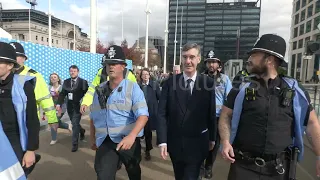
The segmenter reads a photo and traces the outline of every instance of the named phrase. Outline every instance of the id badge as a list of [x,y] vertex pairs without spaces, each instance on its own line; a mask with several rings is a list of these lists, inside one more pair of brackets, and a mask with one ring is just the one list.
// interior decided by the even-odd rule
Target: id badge
[[73,93],[68,93],[68,100],[73,100]]

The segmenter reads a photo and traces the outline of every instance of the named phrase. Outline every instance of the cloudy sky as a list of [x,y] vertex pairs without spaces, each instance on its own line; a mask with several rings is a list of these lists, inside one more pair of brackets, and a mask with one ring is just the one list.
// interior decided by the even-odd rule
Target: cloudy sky
[[[145,12],[146,0],[97,0],[98,4],[98,22],[99,38],[105,43],[112,40],[118,43],[121,41],[121,10],[123,7],[124,25],[124,36],[130,44],[134,43],[138,36],[138,25],[140,28],[140,36],[144,36],[146,24]],[[287,42],[289,42],[292,7],[292,0],[262,0],[262,13],[260,31],[260,35],[267,33],[275,33],[285,38]],[[67,21],[79,25],[86,33],[90,34],[90,0],[51,0],[51,8],[54,15]],[[150,8],[152,13],[149,17],[149,35],[160,36],[164,36],[166,5],[166,0],[149,0]],[[29,8],[28,2],[27,4],[25,0],[1,0],[4,9],[14,9]],[[38,0],[38,5],[35,9],[48,12],[48,0]],[[207,0],[212,2],[223,1],[221,0]]]

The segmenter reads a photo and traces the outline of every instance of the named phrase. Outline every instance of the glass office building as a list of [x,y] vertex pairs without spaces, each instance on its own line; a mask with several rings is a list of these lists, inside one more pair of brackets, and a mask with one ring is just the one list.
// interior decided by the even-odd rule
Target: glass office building
[[[182,25],[182,45],[188,42],[194,42],[199,44],[202,48],[202,57],[204,57],[209,50],[213,49],[220,58],[224,62],[230,59],[242,59],[247,58],[247,52],[251,49],[259,36],[260,14],[261,1],[253,0],[255,1],[234,0],[237,2],[228,2],[224,0],[179,0],[178,4],[177,23],[177,53],[176,64],[179,64],[180,52],[181,24],[181,18],[182,10],[183,8]],[[177,0],[171,0],[169,7],[169,25],[168,48],[168,67],[171,68],[173,64],[176,16]]]

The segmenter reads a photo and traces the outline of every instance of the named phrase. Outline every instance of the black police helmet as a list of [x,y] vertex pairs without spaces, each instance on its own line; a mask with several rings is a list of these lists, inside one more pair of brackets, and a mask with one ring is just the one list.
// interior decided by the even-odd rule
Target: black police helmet
[[123,64],[127,65],[126,61],[124,60],[126,59],[123,51],[121,47],[116,45],[113,45],[109,47],[107,51],[104,55],[102,59],[102,65],[111,64]]
[[285,40],[281,37],[277,35],[273,34],[264,34],[258,39],[254,45],[254,46],[251,51],[248,52],[249,56],[250,55],[256,52],[263,52],[274,56],[278,58],[282,61],[284,61],[285,54],[286,50],[286,44]]
[[26,61],[28,59],[26,55],[25,56],[25,51],[23,47],[20,43],[16,42],[10,42],[10,45],[14,47],[16,52],[17,56],[22,56],[26,58]]
[[14,47],[9,44],[4,42],[0,42],[0,61],[5,62],[12,63],[14,64],[14,68],[16,68],[20,67],[16,60],[16,52],[14,48]]
[[207,54],[205,59],[204,62],[205,63],[210,60],[214,61],[218,61],[219,64],[221,64],[221,60],[217,57],[216,56],[215,52],[212,50],[210,50]]

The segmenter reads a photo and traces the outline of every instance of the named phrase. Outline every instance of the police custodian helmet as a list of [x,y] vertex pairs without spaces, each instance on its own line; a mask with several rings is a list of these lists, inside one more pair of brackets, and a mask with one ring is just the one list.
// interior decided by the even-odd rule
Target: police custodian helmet
[[205,59],[204,62],[205,64],[208,60],[217,61],[218,61],[219,64],[221,64],[221,60],[216,56],[214,51],[212,50],[210,50],[207,54]]
[[9,44],[4,42],[0,42],[0,61],[5,62],[12,63],[14,64],[14,68],[18,68],[19,66],[19,65],[16,60],[16,52],[14,48],[14,47]]
[[102,65],[111,64],[123,64],[127,65],[126,61],[124,60],[126,59],[123,51],[121,47],[116,45],[111,45],[107,50],[107,51],[102,58]]
[[10,42],[10,45],[14,47],[16,52],[17,56],[22,56],[26,58],[26,61],[28,59],[26,55],[25,56],[25,51],[23,47],[20,43],[16,42]]
[[247,53],[250,55],[256,52],[264,52],[270,55],[272,55],[278,58],[282,61],[284,61],[284,58],[286,50],[286,44],[285,40],[281,37],[277,35],[273,34],[264,34],[258,39],[254,45],[254,46],[250,52]]

